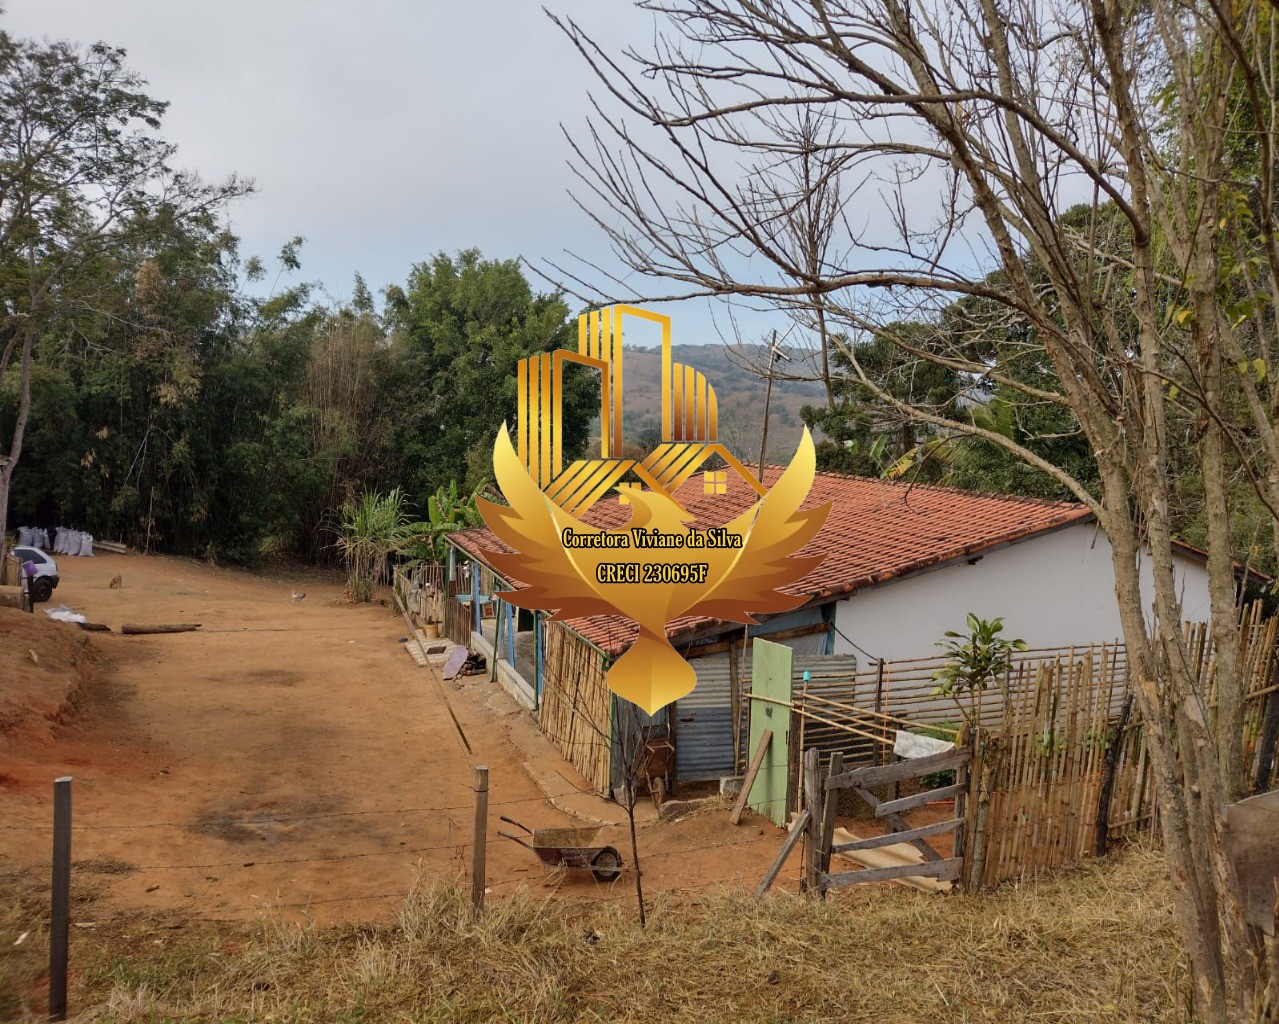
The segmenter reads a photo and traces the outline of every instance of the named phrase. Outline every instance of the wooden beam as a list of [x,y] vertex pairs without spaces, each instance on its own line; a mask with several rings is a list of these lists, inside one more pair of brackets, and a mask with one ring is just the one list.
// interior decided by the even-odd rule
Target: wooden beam
[[767,729],[761,734],[759,743],[753,756],[736,803],[730,816],[730,824],[735,826],[739,823],[749,798],[750,791],[756,779],[762,765],[763,760],[772,738],[772,731]]
[[121,626],[121,633],[128,635],[136,635],[170,633],[178,633],[195,631],[201,628],[201,624],[195,623],[170,623],[166,624],[143,625],[133,624],[125,624]]
[[806,808],[794,821],[776,857],[764,877],[756,888],[756,896],[763,896],[772,885],[794,848],[805,833],[809,823],[811,814]]
[[952,881],[959,877],[962,866],[962,858],[950,858],[929,863],[899,865],[880,868],[864,869],[825,876],[819,883],[822,890],[845,887],[849,885],[911,877],[934,877],[941,881]]
[[[780,631],[773,633],[751,635],[750,639],[762,639],[772,641],[777,641],[825,632],[829,631],[829,625],[824,622]],[[729,640],[701,646],[688,647],[680,649],[680,653],[686,658],[694,658],[727,651],[739,641]]]
[[876,816],[881,817],[920,807],[928,803],[942,800],[956,796],[966,790],[965,786],[956,784],[882,803],[876,809]]
[[963,822],[961,818],[953,818],[948,820],[914,828],[903,832],[891,832],[884,835],[860,839],[854,842],[832,845],[831,854],[839,854],[857,850],[863,850],[889,846],[947,832]]
[[898,762],[882,766],[864,767],[830,776],[826,782],[827,788],[847,788],[851,786],[870,787],[909,779],[932,773],[961,767],[970,760],[971,751],[963,749]]
[[[876,817],[882,817],[896,832],[906,832],[911,830],[911,826],[897,814],[890,811],[881,813],[880,809],[884,804],[872,791],[857,786],[856,791],[876,813]],[[921,839],[908,840],[928,861],[938,861],[942,859],[939,853]]]
[[[820,859],[819,870],[824,875],[829,872],[831,852],[839,795],[838,791],[827,789],[824,795],[824,803],[820,837]],[[829,771],[838,774],[842,768],[843,760],[842,752],[837,751],[830,754]]]
[[811,812],[810,816],[805,853],[806,866],[804,892],[810,894],[816,891],[820,875],[820,858],[821,820],[817,817],[821,803],[820,753],[816,747],[812,747],[804,752],[803,766],[804,806]]

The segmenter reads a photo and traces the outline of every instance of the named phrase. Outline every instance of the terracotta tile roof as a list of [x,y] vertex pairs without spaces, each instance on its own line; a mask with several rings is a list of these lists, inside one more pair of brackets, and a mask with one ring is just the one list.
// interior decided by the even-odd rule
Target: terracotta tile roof
[[[894,482],[829,473],[817,473],[805,507],[831,502],[831,510],[820,534],[798,554],[827,554],[823,562],[787,592],[808,594],[815,601],[852,592],[1092,518],[1090,510],[1079,504],[971,492],[952,488]],[[697,527],[720,525],[748,508],[757,495],[730,472],[728,495],[704,496],[701,478],[696,476],[676,492],[683,506],[697,517]],[[568,620],[571,628],[608,653],[619,653],[631,643],[637,630],[628,620],[612,615]],[[485,528],[453,533],[450,538],[457,547],[484,562],[484,552],[509,550]],[[630,510],[610,497],[593,506],[582,519],[600,527],[619,528],[629,519]],[[711,626],[716,620],[688,615],[667,625],[671,639]],[[764,480],[770,487],[783,470],[779,467],[766,467]]]

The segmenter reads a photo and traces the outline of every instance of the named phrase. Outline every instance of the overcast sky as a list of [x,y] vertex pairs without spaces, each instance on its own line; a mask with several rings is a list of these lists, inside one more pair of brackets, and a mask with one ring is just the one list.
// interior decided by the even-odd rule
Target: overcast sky
[[[559,258],[567,248],[609,262],[607,243],[567,195],[572,179],[560,123],[577,130],[585,123],[593,75],[534,0],[449,3],[436,0],[222,0],[216,4],[163,0],[5,0],[1,23],[14,35],[103,42],[126,48],[130,64],[149,81],[151,95],[171,102],[163,133],[179,146],[180,164],[213,179],[235,172],[256,180],[258,194],[235,205],[232,225],[248,253],[271,258],[292,235],[304,235],[303,276],[346,298],[357,269],[375,290],[404,280],[412,263],[474,245],[491,257]],[[652,16],[621,0],[549,0],[548,6],[583,23],[600,42],[616,47],[652,36]],[[722,307],[714,318],[705,302],[672,307],[676,342],[715,341],[715,322],[728,329]]]

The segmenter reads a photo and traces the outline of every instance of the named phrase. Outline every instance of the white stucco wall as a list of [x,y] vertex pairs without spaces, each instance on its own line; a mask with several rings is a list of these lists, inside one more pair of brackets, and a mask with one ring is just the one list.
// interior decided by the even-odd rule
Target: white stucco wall
[[[1033,648],[1113,640],[1122,636],[1108,539],[1092,524],[1084,524],[1026,540],[984,555],[975,565],[960,563],[858,592],[836,605],[836,628],[849,639],[835,635],[834,654],[857,653],[850,640],[872,657],[888,660],[938,655],[934,644],[947,629],[966,633],[965,616],[971,611],[983,618],[1003,617],[1005,636],[1023,638]],[[1178,587],[1182,595],[1183,621],[1205,621],[1208,616],[1207,572],[1200,562],[1178,557]],[[1153,579],[1148,560],[1142,566],[1143,592],[1152,594]]]

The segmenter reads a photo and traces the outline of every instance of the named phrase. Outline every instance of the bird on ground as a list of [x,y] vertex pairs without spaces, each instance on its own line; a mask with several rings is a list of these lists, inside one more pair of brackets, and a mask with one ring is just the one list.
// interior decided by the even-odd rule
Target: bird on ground
[[306,597],[307,594],[294,591],[292,593],[292,599],[294,602],[298,602],[302,600]]

